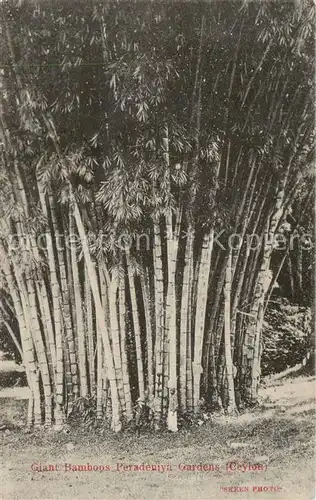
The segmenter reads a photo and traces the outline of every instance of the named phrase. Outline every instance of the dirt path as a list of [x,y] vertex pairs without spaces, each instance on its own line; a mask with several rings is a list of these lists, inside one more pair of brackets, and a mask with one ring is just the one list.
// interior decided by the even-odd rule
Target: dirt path
[[[94,499],[98,500],[127,499],[186,499],[195,500],[231,498],[294,499],[312,500],[316,497],[314,488],[315,470],[314,443],[315,427],[315,377],[291,377],[284,380],[277,380],[261,391],[262,408],[240,416],[236,419],[212,421],[190,432],[182,431],[175,435],[167,434],[155,435],[143,434],[138,440],[134,434],[112,435],[97,435],[74,430],[71,435],[51,433],[47,431],[35,434],[25,434],[22,429],[3,433],[2,442],[3,467],[2,472],[2,498],[6,500],[49,499]],[[25,414],[25,400],[2,398],[0,422],[22,425]],[[108,466],[111,470],[95,471],[71,471],[67,469],[76,464],[90,467],[96,464],[100,468]],[[31,469],[42,468],[49,464],[56,465],[58,470],[37,472]],[[133,464],[145,469],[160,465],[160,471],[133,470]]]

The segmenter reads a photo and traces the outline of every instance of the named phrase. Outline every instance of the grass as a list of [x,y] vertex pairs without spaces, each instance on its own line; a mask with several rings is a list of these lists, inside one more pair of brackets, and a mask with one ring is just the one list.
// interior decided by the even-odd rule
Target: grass
[[[12,431],[3,433],[2,442],[2,495],[4,500],[85,499],[108,500],[147,499],[186,499],[195,500],[231,498],[296,499],[311,500],[315,498],[314,480],[315,476],[314,429],[315,407],[315,377],[291,377],[268,384],[261,392],[261,407],[235,418],[221,418],[189,431],[183,430],[176,434],[163,433],[159,434],[143,433],[138,439],[134,433],[124,433],[117,435],[110,433],[104,435],[73,429],[69,435],[45,430],[27,434],[21,426],[25,418],[26,401],[3,397],[0,413],[0,424],[5,424]],[[116,470],[116,463],[127,464],[170,464],[173,470],[162,472],[130,471],[120,472]],[[112,470],[100,472],[65,472],[63,463],[86,464],[110,465]],[[261,462],[267,468],[263,471],[227,472],[226,464],[233,461],[246,465]],[[179,465],[217,464],[219,471],[179,470]],[[58,464],[61,470],[54,472],[35,472],[31,470],[32,463],[43,464]],[[280,487],[279,492],[253,492],[253,486]],[[249,492],[224,492],[225,487],[248,487]]]

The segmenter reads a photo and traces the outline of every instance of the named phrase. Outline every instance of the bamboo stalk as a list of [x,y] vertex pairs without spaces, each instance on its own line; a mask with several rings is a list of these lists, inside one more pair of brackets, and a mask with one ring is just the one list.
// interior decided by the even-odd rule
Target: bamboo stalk
[[103,362],[103,354],[102,337],[100,329],[97,322],[97,343],[96,347],[97,351],[97,376],[96,399],[96,416],[97,420],[102,420],[103,416],[103,369],[104,371]]
[[180,403],[180,407],[182,411],[185,411],[187,407],[187,360],[188,338],[190,334],[189,323],[190,323],[189,316],[189,302],[190,288],[192,284],[190,279],[193,259],[193,229],[190,224],[188,227],[185,251],[185,257],[183,276],[181,300],[181,311],[180,316],[181,320],[180,327],[180,340],[179,344],[180,352],[180,374],[179,381]]
[[155,315],[155,345],[154,349],[155,353],[155,396],[154,407],[156,428],[158,428],[161,420],[162,410],[163,380],[163,359],[161,345],[162,347],[163,331],[163,274],[161,242],[160,228],[158,222],[154,220],[154,241],[153,254],[154,276]]
[[[86,351],[84,329],[83,304],[82,300],[81,287],[80,281],[76,248],[74,241],[72,240],[70,244],[71,265],[72,271],[72,281],[74,289],[76,316],[77,321],[76,326],[78,349],[79,378],[80,382],[80,395],[83,397],[87,397],[88,393],[88,387],[86,363]],[[69,230],[71,237],[75,236],[75,226],[72,214],[70,212],[69,217]]]
[[232,270],[232,259],[231,248],[228,251],[228,257],[226,265],[225,281],[224,292],[224,312],[225,316],[224,323],[224,347],[225,357],[226,373],[228,388],[228,392],[227,413],[236,413],[236,408],[234,384],[234,377],[232,356],[231,341],[231,292]]
[[116,277],[113,275],[108,289],[109,312],[112,344],[113,356],[115,369],[116,379],[118,388],[118,392],[123,413],[124,415],[126,412],[126,406],[124,389],[123,384],[122,363],[121,354],[121,350],[119,334],[119,327],[118,316],[117,303],[118,281]]
[[147,382],[149,402],[150,407],[152,406],[154,394],[154,381],[153,358],[153,349],[152,328],[150,316],[149,291],[149,287],[147,271],[148,270],[144,269],[140,276],[141,287],[143,299],[144,311],[146,330],[147,357]]
[[[166,234],[167,256],[168,280],[166,302],[165,342],[169,342],[165,349],[168,354],[168,414],[167,421],[168,429],[176,433],[178,429],[177,422],[178,396],[177,391],[177,336],[176,313],[176,301],[175,282],[176,264],[178,249],[178,238],[173,229],[172,211],[169,207],[165,220]],[[167,172],[168,183],[167,190],[171,193],[170,178],[169,136],[169,130],[167,124],[164,129],[163,146],[163,155]],[[165,360],[165,367],[167,362],[167,356]]]
[[[28,297],[30,312],[30,320],[32,327],[32,331],[35,348],[39,364],[40,372],[43,384],[45,408],[45,425],[51,426],[52,422],[52,395],[51,384],[46,354],[39,322],[37,313],[35,289],[33,280],[29,277],[26,281],[26,288]],[[58,418],[58,412],[56,416],[56,413],[54,418]],[[58,394],[58,385],[57,387],[57,396]],[[61,395],[63,391],[61,388]]]
[[208,291],[208,287],[210,272],[211,261],[213,245],[213,231],[212,229],[204,235],[203,240],[200,265],[199,270],[197,288],[197,295],[195,321],[194,344],[193,373],[194,394],[193,395],[195,413],[199,411],[200,389],[200,380],[203,369],[201,364],[202,360],[202,350],[204,335],[205,319]]
[[90,285],[87,274],[87,269],[85,265],[84,274],[84,290],[86,318],[85,324],[86,328],[86,342],[88,363],[89,373],[89,377],[90,393],[91,395],[95,393],[95,388],[96,384],[95,377],[94,349],[94,336],[93,313],[91,297],[91,290]]
[[33,424],[33,419],[36,426],[41,425],[41,404],[38,380],[38,368],[34,353],[34,347],[29,325],[26,321],[21,301],[22,296],[16,284],[10,268],[4,248],[0,241],[1,268],[2,267],[8,286],[9,291],[12,298],[19,326],[20,331],[23,356],[23,360],[26,370],[28,382],[32,396],[31,396],[28,409],[27,424],[30,428]]
[[127,356],[126,335],[126,321],[125,288],[125,277],[121,276],[119,282],[119,315],[120,337],[121,346],[122,364],[123,385],[124,389],[126,408],[126,415],[127,421],[132,420],[133,416],[131,394],[129,377],[128,362]]
[[[82,246],[85,261],[87,269],[91,288],[94,300],[96,313],[97,322],[102,336],[102,340],[104,348],[104,355],[106,363],[107,374],[110,384],[113,410],[112,417],[112,427],[115,432],[119,432],[121,429],[121,424],[119,412],[119,400],[114,366],[112,350],[110,345],[109,334],[103,311],[96,274],[88,247],[87,239],[80,212],[74,196],[72,199],[73,208],[73,212],[76,223]],[[70,190],[72,191],[71,185]]]
[[[191,413],[193,409],[193,384],[192,361],[192,334],[193,330],[192,319],[192,313],[193,309],[192,305],[193,301],[192,295],[193,279],[194,270],[193,256],[192,254],[192,259],[189,259],[189,270],[188,279],[189,283],[188,290],[188,305],[187,328],[187,339],[186,368],[186,384],[187,389],[186,394],[186,402],[187,410]],[[192,238],[193,240],[193,233]]]
[[[71,266],[71,261],[69,245],[67,239],[67,234],[66,227],[64,227],[64,241],[67,242],[65,250],[67,258],[67,274],[64,251],[59,239],[60,233],[53,196],[50,190],[48,192],[48,200],[50,211],[54,239],[55,239],[57,259],[60,279],[60,292],[62,299],[62,311],[65,327],[67,350],[66,355],[69,360],[71,373],[72,383],[67,385],[68,399],[71,404],[79,396],[78,375],[78,370],[75,343],[74,342],[74,332],[75,322],[72,322],[70,293],[73,293],[73,288]],[[41,206],[48,221],[48,213],[45,201],[40,191],[40,197],[42,197]],[[53,238],[49,235],[48,243],[53,251]],[[53,265],[54,252],[49,258]],[[73,310],[75,313],[75,305],[73,299]],[[71,411],[70,407],[67,411]]]
[[132,313],[134,333],[136,349],[137,372],[138,380],[138,394],[141,401],[145,401],[144,371],[143,368],[143,358],[141,342],[141,335],[139,322],[138,309],[136,297],[136,293],[134,279],[134,274],[132,268],[132,266],[129,249],[126,248],[125,252],[126,256],[127,267],[128,275],[129,288],[131,300]]

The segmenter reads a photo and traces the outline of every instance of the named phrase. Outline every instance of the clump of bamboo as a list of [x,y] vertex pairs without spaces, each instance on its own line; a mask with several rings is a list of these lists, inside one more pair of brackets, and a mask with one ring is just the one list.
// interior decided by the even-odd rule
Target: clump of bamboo
[[[284,23],[292,38],[290,46],[273,27],[281,22],[265,23],[279,15],[262,6],[226,13],[221,44],[213,43],[212,26],[222,7],[220,3],[192,16],[192,24],[180,27],[172,22],[173,7],[155,6],[140,26],[141,15],[130,20],[125,6],[106,8],[88,6],[82,16],[87,21],[83,27],[76,16],[69,16],[69,6],[60,0],[60,12],[78,35],[73,41],[67,41],[63,31],[55,38],[45,35],[56,29],[57,17],[45,15],[45,5],[37,11],[49,49],[33,42],[25,23],[18,39],[14,36],[17,20],[9,4],[1,7],[7,22],[0,36],[6,51],[1,69],[0,128],[1,312],[6,330],[13,340],[25,367],[31,395],[28,410],[28,425],[56,425],[59,429],[72,413],[75,401],[95,401],[97,422],[108,420],[116,433],[133,419],[133,406],[146,408],[150,424],[158,429],[164,426],[176,433],[181,418],[199,418],[204,407],[236,413],[241,406],[256,403],[260,379],[261,335],[265,308],[275,279],[269,284],[275,237],[288,215],[297,193],[311,176],[307,169],[313,150],[310,84],[310,29],[314,15],[305,4],[301,10],[290,3],[287,7],[291,23]],[[105,70],[92,67],[87,71],[81,61],[95,59],[96,54],[104,63]],[[49,58],[39,77],[24,55],[37,61]],[[33,5],[20,5],[20,19],[32,18]],[[147,43],[137,44],[131,34],[145,31]],[[257,235],[262,242],[256,249],[246,242],[249,235]],[[302,254],[298,254],[298,283],[302,290]],[[259,37],[254,27],[260,17],[263,27]],[[58,78],[53,77],[53,66],[59,58]],[[146,244],[139,242],[144,232]]]

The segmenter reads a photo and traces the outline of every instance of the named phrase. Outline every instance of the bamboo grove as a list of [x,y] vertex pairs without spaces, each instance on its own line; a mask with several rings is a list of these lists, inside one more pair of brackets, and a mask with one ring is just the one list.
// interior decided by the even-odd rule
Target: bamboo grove
[[135,405],[146,406],[151,426],[177,431],[182,419],[198,417],[207,408],[233,414],[257,401],[262,349],[261,334],[265,307],[271,292],[270,260],[275,247],[274,240],[298,196],[312,184],[313,132],[313,54],[312,31],[315,16],[313,2],[211,2],[203,3],[87,2],[2,2],[1,7],[1,97],[0,120],[1,144],[1,317],[18,350],[26,370],[30,393],[27,425],[62,426],[79,400],[94,403],[98,422],[108,422],[116,432],[133,419]]

